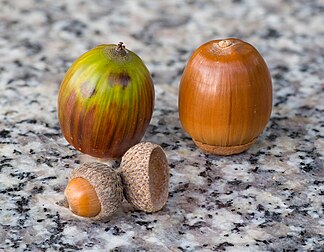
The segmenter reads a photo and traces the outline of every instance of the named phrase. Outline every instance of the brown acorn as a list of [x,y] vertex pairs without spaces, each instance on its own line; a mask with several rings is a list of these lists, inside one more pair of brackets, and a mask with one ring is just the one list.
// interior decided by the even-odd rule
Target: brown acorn
[[231,38],[229,39],[209,41],[198,48],[193,54],[188,62],[181,79],[178,104],[180,120],[184,129],[188,132],[198,147],[207,152],[220,155],[230,155],[245,151],[253,144],[264,129],[269,119],[272,108],[272,85],[271,76],[265,61],[257,50],[251,45],[241,40]]
[[122,42],[117,45],[100,45],[85,53],[74,62],[67,72],[61,85],[58,97],[58,117],[62,132],[67,141],[77,149],[82,152],[95,157],[104,158],[119,158],[132,146],[139,142],[143,136],[150,121],[152,115],[154,104],[154,89],[152,79],[148,70],[144,63],[136,54],[125,48]]
[[108,166],[107,165],[95,162],[90,163],[86,163],[73,170],[70,176],[69,182],[65,190],[65,196],[67,205],[73,213],[81,217],[89,218],[95,220],[108,220],[114,212],[118,209],[123,199],[123,189],[120,177],[117,172]]

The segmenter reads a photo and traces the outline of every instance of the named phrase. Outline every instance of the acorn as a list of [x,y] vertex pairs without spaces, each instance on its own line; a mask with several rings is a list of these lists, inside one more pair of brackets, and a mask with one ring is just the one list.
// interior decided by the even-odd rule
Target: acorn
[[169,190],[169,167],[167,158],[162,148],[158,145],[148,142],[142,142],[129,149],[122,158],[121,165],[119,169],[119,172],[121,176],[124,188],[124,195],[127,201],[133,205],[137,209],[147,212],[155,212],[163,208],[167,201]]
[[239,39],[230,38],[228,39],[210,41],[202,45],[193,53],[186,66],[180,82],[178,103],[180,120],[183,127],[192,138],[196,145],[204,151],[219,155],[228,155],[240,153],[248,149],[263,131],[270,117],[272,108],[272,85],[271,76],[265,61],[257,50],[251,45]]
[[64,205],[70,209],[75,215],[94,220],[107,220],[116,212],[122,201],[124,195],[128,202],[138,209],[147,212],[155,212],[163,208],[167,201],[169,190],[169,167],[167,158],[162,148],[158,145],[147,142],[136,144],[124,154],[119,170],[114,170],[105,164],[94,162],[86,163],[75,169],[71,172],[68,184],[64,192],[65,196],[65,200],[58,205]]
[[143,62],[136,54],[129,50],[127,50],[121,41],[118,45],[110,44],[100,45],[83,54],[73,63],[67,72],[63,80],[59,91],[58,100],[58,117],[62,132],[67,141],[77,149],[82,152],[98,158],[119,158],[132,146],[139,142],[142,138],[150,121],[152,115],[154,104],[154,88],[151,76],[147,68]]
[[97,162],[93,162],[89,163],[86,163],[75,169],[71,172],[68,184],[64,192],[67,205],[73,213],[81,217],[89,218],[95,220],[108,220],[116,211],[120,205],[123,199],[123,189],[121,179],[117,172],[108,166]]

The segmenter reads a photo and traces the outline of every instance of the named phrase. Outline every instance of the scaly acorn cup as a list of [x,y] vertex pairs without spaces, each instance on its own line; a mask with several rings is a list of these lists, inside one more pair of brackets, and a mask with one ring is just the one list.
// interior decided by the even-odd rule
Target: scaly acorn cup
[[111,44],[100,45],[83,54],[72,65],[67,72],[60,88],[58,99],[58,116],[61,129],[67,141],[77,149],[82,152],[95,157],[104,158],[119,158],[132,146],[140,142],[150,121],[153,112],[154,104],[154,88],[152,79],[148,70],[144,63],[136,54],[125,48],[122,42],[117,45]]
[[120,175],[107,165],[96,162],[90,162],[82,165],[73,170],[70,175],[69,182],[64,192],[65,196],[65,200],[61,203],[70,209],[75,215],[96,220],[107,220],[115,213],[123,200],[123,189]]
[[170,170],[165,152],[163,150],[160,146],[149,142],[141,142],[131,148],[123,155],[120,168],[117,170],[121,177],[124,189],[124,195],[127,201],[132,204],[135,208],[147,212],[156,212],[163,208],[167,201],[169,192],[170,174]]

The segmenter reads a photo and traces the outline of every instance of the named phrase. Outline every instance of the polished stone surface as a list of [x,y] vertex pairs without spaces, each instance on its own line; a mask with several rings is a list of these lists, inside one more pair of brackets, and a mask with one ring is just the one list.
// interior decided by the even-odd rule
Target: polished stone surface
[[[323,251],[324,245],[324,174],[323,170],[324,134],[324,28],[324,4],[322,0],[252,1],[244,0],[222,1],[114,1],[74,1],[0,0],[0,235],[0,251],[239,251]],[[71,63],[85,51],[100,43],[117,43],[123,40],[127,47],[138,54],[148,66],[155,82],[156,102],[152,120],[144,139],[161,145],[167,153],[171,169],[170,195],[167,205],[158,213],[148,214],[134,210],[126,201],[110,221],[102,223],[80,220],[55,203],[63,199],[63,192],[70,171],[81,163],[93,159],[77,151],[66,142],[60,131],[57,116],[57,95],[60,82]],[[253,44],[265,58],[272,73],[274,95],[272,116],[265,131],[252,148],[245,153],[229,157],[207,155],[198,150],[180,125],[177,109],[178,84],[185,64],[194,49],[207,40],[236,36]]]

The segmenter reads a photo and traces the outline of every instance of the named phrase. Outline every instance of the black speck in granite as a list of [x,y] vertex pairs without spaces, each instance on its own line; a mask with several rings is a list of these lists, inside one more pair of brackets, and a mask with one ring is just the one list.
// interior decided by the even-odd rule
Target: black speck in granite
[[111,229],[110,227],[105,228],[105,230],[106,232],[111,230],[111,233],[116,236],[119,236],[125,233],[125,231],[120,228],[121,227],[115,226]]
[[205,226],[207,224],[203,221],[197,221],[199,222],[195,222],[195,223],[190,225],[186,223],[183,224],[183,227],[186,229],[192,230],[195,229],[200,229],[200,228]]
[[23,155],[21,154],[23,153],[15,149],[13,150],[13,154],[19,155]]
[[132,35],[135,39],[140,39],[142,40],[144,44],[148,45],[161,46],[161,44],[156,35],[160,30],[165,29],[175,29],[175,28],[179,29],[179,27],[183,26],[189,21],[189,17],[178,15],[180,16],[175,16],[174,15],[172,19],[165,17],[163,17],[151,20],[144,26],[142,30],[137,33]]
[[37,42],[33,42],[27,39],[22,41],[21,42],[21,43],[26,49],[28,53],[26,54],[29,56],[40,53],[42,50],[42,45]]
[[31,192],[33,195],[38,194],[39,194],[43,193],[45,189],[44,186],[34,186],[31,191]]
[[276,39],[280,37],[281,36],[279,32],[276,29],[272,28],[268,28],[265,33],[262,37],[265,39]]
[[55,176],[49,176],[47,177],[41,178],[42,181],[49,180],[53,180],[58,178]]
[[145,230],[152,231],[154,227],[155,226],[150,225],[153,223],[150,221],[136,221],[136,225],[137,224],[141,226],[143,226],[147,229]]
[[[15,203],[17,207],[17,208],[13,209],[16,211],[21,215],[21,214],[26,213],[30,210],[29,206],[28,208],[29,200],[31,196],[27,197],[29,198],[22,197],[19,201],[18,199]],[[22,221],[21,224],[23,224]]]
[[10,131],[8,130],[1,130],[0,133],[0,138],[9,138],[10,136]]
[[59,160],[56,158],[47,158],[43,156],[41,156],[35,161],[39,164],[45,164],[50,167],[54,167],[55,165]]
[[62,30],[75,35],[76,37],[80,37],[82,36],[84,31],[87,26],[85,23],[79,20],[75,19],[71,20],[69,20],[66,24],[62,29]]
[[233,244],[228,242],[224,242],[218,245],[219,246],[214,246],[212,249],[212,251],[226,251],[227,247],[232,247],[235,245]]

